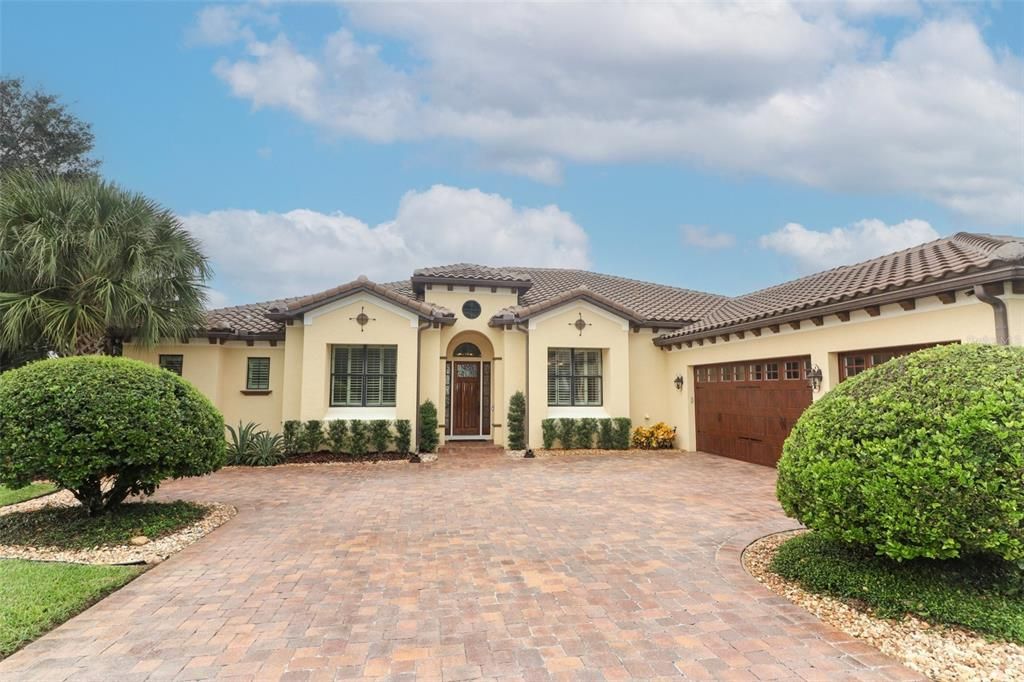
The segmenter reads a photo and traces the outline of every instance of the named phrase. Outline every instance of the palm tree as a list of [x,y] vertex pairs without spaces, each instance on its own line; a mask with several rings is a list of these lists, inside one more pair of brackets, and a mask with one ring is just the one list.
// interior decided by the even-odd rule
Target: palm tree
[[145,197],[96,178],[70,179],[12,172],[0,179],[0,353],[10,358],[42,348],[65,354],[102,351],[119,355],[121,341],[128,338],[147,346],[161,339],[186,336],[201,322],[210,267],[198,244],[173,214]]

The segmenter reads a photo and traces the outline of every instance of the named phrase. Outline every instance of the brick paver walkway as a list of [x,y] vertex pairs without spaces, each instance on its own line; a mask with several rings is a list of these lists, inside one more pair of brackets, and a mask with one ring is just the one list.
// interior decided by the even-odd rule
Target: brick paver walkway
[[519,460],[458,455],[425,466],[400,463],[225,470],[211,477],[166,484],[159,496],[228,502],[240,508],[236,519],[0,664],[3,679],[88,680],[250,678],[271,679],[633,679],[680,677],[699,679],[900,679],[914,676],[869,646],[856,642],[760,587],[738,564],[744,544],[770,531],[792,527],[774,500],[774,470],[701,454],[664,453]]

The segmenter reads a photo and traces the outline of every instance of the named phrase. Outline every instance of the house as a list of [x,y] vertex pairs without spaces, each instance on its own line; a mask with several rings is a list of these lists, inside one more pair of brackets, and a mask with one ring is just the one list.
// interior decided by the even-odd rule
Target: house
[[125,354],[175,370],[207,394],[231,422],[252,420],[274,430],[290,419],[416,419],[418,405],[429,398],[438,406],[443,438],[505,441],[509,398],[518,390],[527,394],[529,444],[540,446],[542,419],[557,417],[631,417],[634,426],[664,421],[677,427],[678,446],[773,465],[793,422],[811,402],[848,377],[902,353],[940,343],[975,342],[1024,344],[1024,238],[962,233],[854,265],[840,267],[735,298],[578,270],[460,264],[416,270],[408,280],[378,284],[363,277],[309,296],[210,310],[205,330],[149,349],[127,344]]

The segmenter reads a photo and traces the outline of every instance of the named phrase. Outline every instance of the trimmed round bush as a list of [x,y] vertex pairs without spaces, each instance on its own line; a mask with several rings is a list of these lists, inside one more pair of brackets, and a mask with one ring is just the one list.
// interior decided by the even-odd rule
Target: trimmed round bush
[[211,473],[225,464],[224,419],[208,399],[188,383],[172,373],[144,363],[123,358],[90,356],[43,360],[0,375],[0,484],[15,488],[43,478],[71,491],[92,516],[114,509],[130,494],[152,494],[163,480]]
[[1024,560],[1024,348],[975,345],[948,345],[920,351],[888,362],[845,381],[808,408],[795,425],[784,446],[778,469],[778,497],[786,513],[827,537],[874,548],[880,554],[899,560],[921,557],[944,559],[985,553],[1013,561]]

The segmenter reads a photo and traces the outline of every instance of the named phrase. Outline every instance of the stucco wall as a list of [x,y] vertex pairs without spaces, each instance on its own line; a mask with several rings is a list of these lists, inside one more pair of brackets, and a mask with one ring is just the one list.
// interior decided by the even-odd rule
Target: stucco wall
[[[367,294],[358,294],[333,303],[306,314],[303,322],[302,345],[301,386],[299,392],[299,418],[303,420],[314,419],[407,419],[416,424],[416,388],[418,316]],[[335,344],[397,345],[397,379],[395,407],[329,407],[330,349]],[[362,329],[354,320],[362,311],[372,319]]]
[[822,369],[824,377],[822,390],[813,395],[816,400],[828,390],[839,383],[838,354],[846,351],[947,341],[993,343],[995,339],[992,307],[958,294],[957,302],[945,305],[933,297],[918,300],[916,311],[904,311],[897,305],[883,306],[880,317],[870,317],[864,310],[852,312],[850,322],[840,322],[834,315],[826,318],[822,327],[815,327],[809,322],[803,322],[800,330],[793,330],[784,324],[777,335],[764,328],[759,339],[748,332],[744,341],[733,336],[730,341],[672,350],[668,354],[668,369],[671,376],[681,373],[686,377],[685,400],[669,400],[670,418],[679,429],[679,445],[687,450],[697,447],[694,429],[694,365],[742,361],[798,355],[810,355],[811,361]]
[[[550,417],[621,417],[630,415],[630,379],[629,330],[627,321],[586,302],[574,302],[533,318],[529,323],[529,382],[530,386],[529,405],[529,439],[532,447],[539,447],[541,443],[541,420]],[[554,347],[563,348],[602,348],[603,402],[602,407],[549,407],[547,403],[547,350]],[[588,326],[580,333],[574,326],[581,313]]]
[[666,408],[669,401],[678,399],[680,395],[672,382],[676,374],[670,374],[668,367],[668,354],[653,344],[654,333],[652,329],[642,329],[629,334],[630,379],[629,386],[629,415],[634,426],[647,426],[667,419],[668,412]]
[[[124,350],[125,356],[156,364],[160,354],[182,354],[182,377],[189,381],[213,401],[224,416],[226,423],[232,425],[242,422],[255,421],[268,430],[278,432],[281,428],[284,378],[286,374],[285,353],[283,346],[271,347],[268,342],[256,342],[251,347],[240,341],[229,341],[222,344],[210,344],[203,338],[187,344],[177,343],[162,344],[152,349],[147,349],[128,343]],[[263,395],[245,395],[241,392],[246,389],[247,357],[270,357],[270,393]]]

